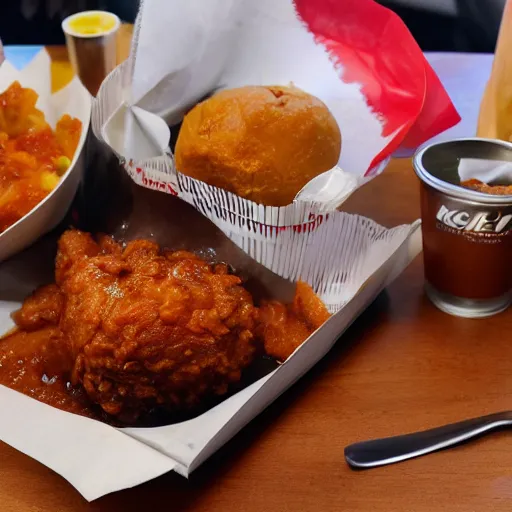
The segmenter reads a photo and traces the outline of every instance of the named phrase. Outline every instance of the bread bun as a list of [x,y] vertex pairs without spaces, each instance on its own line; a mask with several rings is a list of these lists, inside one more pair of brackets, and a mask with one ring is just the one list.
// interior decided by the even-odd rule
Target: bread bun
[[212,185],[229,191],[260,204],[271,206],[283,206],[291,203],[296,195],[311,179],[335,166],[339,159],[341,148],[341,134],[336,121],[326,106],[317,98],[295,87],[271,86],[249,86],[220,92],[195,106],[185,117],[176,143],[175,154],[177,169],[182,173]]

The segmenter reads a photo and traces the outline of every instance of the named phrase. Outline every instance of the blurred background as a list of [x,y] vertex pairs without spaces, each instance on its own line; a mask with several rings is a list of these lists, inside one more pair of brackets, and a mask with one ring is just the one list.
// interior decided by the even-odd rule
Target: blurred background
[[404,21],[423,50],[428,51],[487,52],[493,54],[496,43],[500,23],[506,0],[383,0],[379,2],[395,11]]
[[[396,12],[404,21],[424,51],[493,52],[497,37],[505,0],[379,0],[379,2]],[[124,21],[133,22],[137,11],[139,0],[2,0],[0,11],[0,35],[4,44],[65,44],[60,25],[62,20],[68,15],[82,10],[95,9],[108,10],[115,13]]]

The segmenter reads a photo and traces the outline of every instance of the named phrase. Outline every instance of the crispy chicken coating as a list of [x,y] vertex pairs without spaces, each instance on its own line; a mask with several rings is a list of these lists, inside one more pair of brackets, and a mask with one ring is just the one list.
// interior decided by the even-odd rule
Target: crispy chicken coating
[[259,311],[258,334],[263,340],[266,353],[280,361],[284,361],[318,328],[331,316],[321,300],[307,283],[298,282],[296,293],[293,303],[285,305],[277,301],[267,301],[263,303]]
[[82,384],[90,398],[109,414],[120,417],[124,421],[131,421],[156,407],[177,410],[195,406],[210,394],[225,394],[230,384],[239,380],[243,369],[252,361],[255,350],[254,336],[255,310],[250,295],[241,285],[240,278],[229,274],[226,265],[211,266],[193,254],[185,252],[162,252],[156,243],[142,240],[131,242],[123,249],[110,239],[105,239],[98,245],[85,233],[69,230],[60,240],[56,271],[61,289],[66,298],[60,323],[65,338],[69,340],[75,362],[71,382]]

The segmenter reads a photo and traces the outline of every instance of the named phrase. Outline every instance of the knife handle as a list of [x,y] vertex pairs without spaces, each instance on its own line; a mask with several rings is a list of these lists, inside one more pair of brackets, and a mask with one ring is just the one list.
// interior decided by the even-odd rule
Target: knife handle
[[398,462],[448,448],[505,427],[512,426],[512,412],[504,412],[471,419],[424,431],[404,435],[361,442],[350,445],[345,448],[345,457],[347,462],[352,468],[365,469]]

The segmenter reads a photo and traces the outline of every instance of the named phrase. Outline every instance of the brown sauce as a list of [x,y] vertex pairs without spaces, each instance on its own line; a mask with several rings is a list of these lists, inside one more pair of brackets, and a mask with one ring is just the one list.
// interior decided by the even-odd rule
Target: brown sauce
[[69,376],[70,356],[62,342],[60,330],[56,327],[49,327],[30,332],[16,330],[0,340],[0,384],[8,387],[40,401],[66,411],[90,417],[98,417],[82,389],[71,385]]
[[[155,427],[172,424],[191,419],[205,412],[238,391],[248,386],[277,368],[278,364],[275,360],[260,353],[254,360],[241,377],[240,381],[231,388],[229,394],[205,400],[201,405],[186,411],[171,413],[167,411],[155,409],[133,422],[125,422],[108,414],[90,400],[82,387],[72,385],[68,369],[62,366],[60,361],[48,357],[48,347],[53,345],[57,329],[44,329],[28,332],[17,329],[0,339],[0,384],[60,410],[94,419],[118,427],[130,426],[141,427]],[[55,346],[49,349],[53,352]]]
[[483,193],[494,195],[512,195],[512,185],[490,185],[480,181],[476,179],[472,179],[461,182],[461,186],[470,189]]

